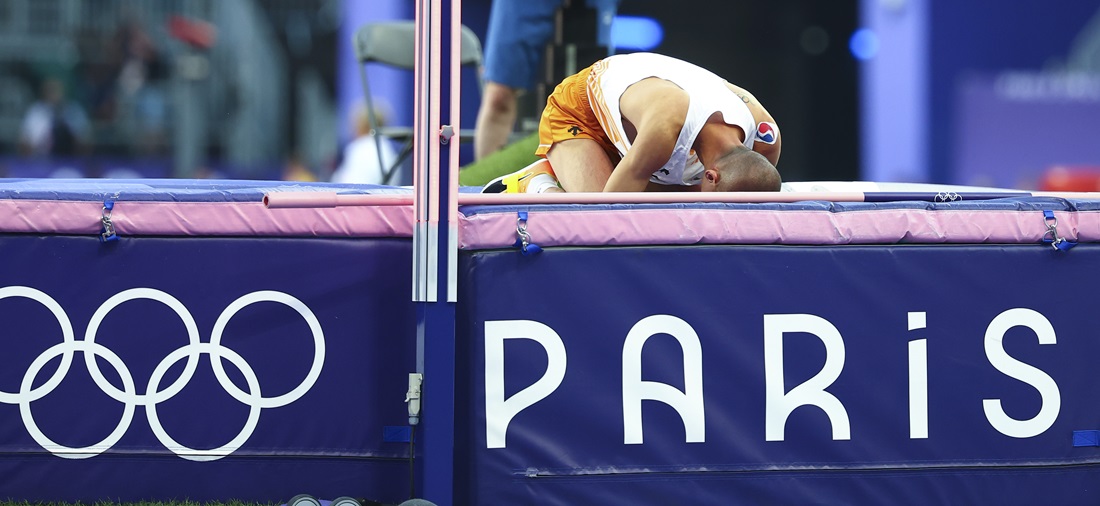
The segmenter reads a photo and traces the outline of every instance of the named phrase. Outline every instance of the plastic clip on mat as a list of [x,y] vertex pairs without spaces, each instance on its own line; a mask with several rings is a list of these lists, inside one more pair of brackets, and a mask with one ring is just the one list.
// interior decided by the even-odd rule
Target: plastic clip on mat
[[1058,221],[1053,211],[1049,210],[1043,210],[1047,230],[1042,240],[1043,243],[1050,244],[1056,251],[1068,251],[1078,243],[1069,241],[1064,238],[1059,236],[1057,230],[1057,225]]
[[527,231],[527,223],[528,215],[527,211],[518,211],[517,222],[517,240],[513,246],[520,248],[521,253],[526,256],[536,254],[542,251],[541,247],[535,244],[531,243],[529,234]]
[[101,216],[101,228],[99,236],[100,243],[104,243],[118,240],[111,217],[113,210],[114,202],[110,200],[106,200],[103,206]]

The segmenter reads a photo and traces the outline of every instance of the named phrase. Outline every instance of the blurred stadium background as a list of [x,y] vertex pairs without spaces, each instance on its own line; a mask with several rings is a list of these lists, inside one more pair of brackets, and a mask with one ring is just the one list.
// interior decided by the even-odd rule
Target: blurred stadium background
[[[647,49],[693,61],[752,91],[776,117],[786,138],[780,168],[787,180],[862,180],[975,184],[1029,188],[1070,184],[1094,191],[1100,153],[1100,8],[1094,0],[1024,0],[996,5],[978,0],[621,0],[620,16],[650,20],[659,30],[641,39],[620,32],[620,51]],[[352,115],[363,97],[351,40],[356,29],[369,22],[412,18],[413,3],[406,0],[0,0],[0,177],[154,177],[328,180],[352,136]],[[367,67],[378,109],[392,125],[408,124],[411,117],[411,74],[371,64]],[[67,104],[68,131],[53,130],[49,146],[34,142],[50,124],[35,104],[47,97]],[[491,0],[464,0],[463,22],[484,39]],[[479,99],[476,71],[464,77],[462,124],[473,126]],[[537,109],[538,94],[533,94],[518,132],[530,129]],[[463,149],[463,164],[472,161],[472,149]]]

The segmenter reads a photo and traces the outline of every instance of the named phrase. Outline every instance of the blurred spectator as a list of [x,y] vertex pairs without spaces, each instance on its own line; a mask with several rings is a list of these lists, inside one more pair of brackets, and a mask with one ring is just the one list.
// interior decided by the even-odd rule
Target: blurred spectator
[[[475,126],[475,159],[481,159],[503,148],[507,143],[514,129],[518,113],[518,101],[521,93],[534,88],[540,75],[547,44],[551,41],[555,26],[555,15],[567,0],[495,0],[491,7],[485,50],[484,78],[485,82],[482,99]],[[617,11],[620,0],[584,0],[596,17],[596,33],[591,34],[597,44],[611,50],[610,34],[612,21]]]
[[[376,135],[371,126],[368,112],[365,106],[359,106],[352,116],[355,138],[346,146],[342,163],[332,175],[331,181],[338,183],[377,184],[395,184],[398,176],[396,169],[387,174],[397,157],[390,139]],[[381,147],[381,156],[378,155]]]
[[20,151],[27,155],[48,155],[71,156],[83,152],[89,145],[91,131],[88,118],[83,108],[77,103],[66,98],[64,85],[59,79],[49,78],[42,82],[40,99],[31,105],[23,119],[20,136]]
[[154,151],[164,144],[164,133],[167,117],[167,104],[165,93],[160,84],[165,80],[168,74],[166,62],[141,22],[134,18],[126,21],[119,28],[114,40],[115,65],[117,70],[116,87],[120,100],[126,105],[135,123],[135,140],[140,152]]
[[160,51],[137,14],[123,12],[119,24],[112,31],[94,30],[86,27],[78,36],[81,55],[80,80],[75,90],[79,92],[79,98],[88,108],[92,121],[101,126],[99,142],[107,144],[108,148],[122,148],[138,154],[153,154],[166,148],[166,131],[168,123],[168,103],[165,88],[169,74],[168,60]]
[[1070,70],[1090,72],[1100,72],[1100,10],[1098,10],[1086,25],[1078,34],[1071,48],[1068,58],[1068,66]]
[[313,171],[304,163],[298,154],[292,154],[287,160],[280,178],[285,181],[306,182],[316,182],[317,178]]

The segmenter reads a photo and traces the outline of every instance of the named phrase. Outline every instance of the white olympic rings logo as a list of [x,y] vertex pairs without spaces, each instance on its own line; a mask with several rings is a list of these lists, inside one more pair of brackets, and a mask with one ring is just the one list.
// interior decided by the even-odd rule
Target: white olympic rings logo
[[[54,299],[42,291],[24,286],[0,287],[0,298],[21,297],[36,301],[48,309],[60,324],[63,335],[62,342],[52,346],[35,358],[24,375],[18,393],[0,391],[0,403],[19,405],[21,417],[28,432],[39,445],[57,456],[73,459],[87,458],[100,454],[113,446],[129,428],[136,406],[144,406],[152,432],[165,447],[182,458],[195,461],[216,460],[230,454],[244,444],[255,429],[262,409],[285,406],[301,398],[313,385],[319,376],[324,362],[325,344],[320,322],[309,308],[295,297],[279,291],[256,291],[240,297],[226,307],[215,322],[208,344],[201,342],[195,319],[181,302],[163,291],[149,288],[132,288],[119,293],[106,300],[91,317],[83,341],[75,340],[73,327],[65,311]],[[235,352],[221,344],[223,331],[234,315],[249,304],[266,301],[282,303],[300,314],[311,330],[314,344],[313,362],[304,380],[288,393],[272,397],[262,397],[258,378],[248,362]],[[30,408],[31,403],[48,395],[64,380],[76,352],[84,353],[86,367],[97,386],[107,395],[124,404],[123,415],[117,427],[101,442],[85,447],[69,447],[56,443],[44,434],[36,424]],[[177,442],[164,430],[157,413],[157,404],[175,396],[189,383],[196,369],[201,354],[209,354],[213,371],[221,387],[235,399],[250,408],[245,425],[237,436],[223,446],[212,449],[191,449]],[[168,354],[153,370],[144,394],[138,394],[130,371],[118,356],[108,348],[95,342],[97,331],[105,316],[118,305],[135,299],[148,299],[162,303],[178,314],[185,326],[190,342]],[[227,359],[242,373],[249,391],[245,393],[231,381],[223,368],[222,359]],[[115,369],[123,385],[122,391],[110,383],[100,370],[96,358],[101,357]],[[162,391],[160,387],[164,374],[184,357],[187,361],[179,378]],[[59,355],[61,359],[58,368],[48,380],[37,387],[33,387],[36,378],[46,364]]]
[[948,191],[946,192],[937,192],[934,198],[936,202],[951,202],[958,201],[963,199],[962,195],[952,191]]

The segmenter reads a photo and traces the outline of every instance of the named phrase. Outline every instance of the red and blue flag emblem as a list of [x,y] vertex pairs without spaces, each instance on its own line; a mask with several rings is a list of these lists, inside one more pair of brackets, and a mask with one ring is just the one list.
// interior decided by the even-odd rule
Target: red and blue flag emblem
[[755,138],[756,141],[768,144],[773,144],[776,142],[778,135],[778,128],[773,123],[765,122],[761,122],[758,126]]

